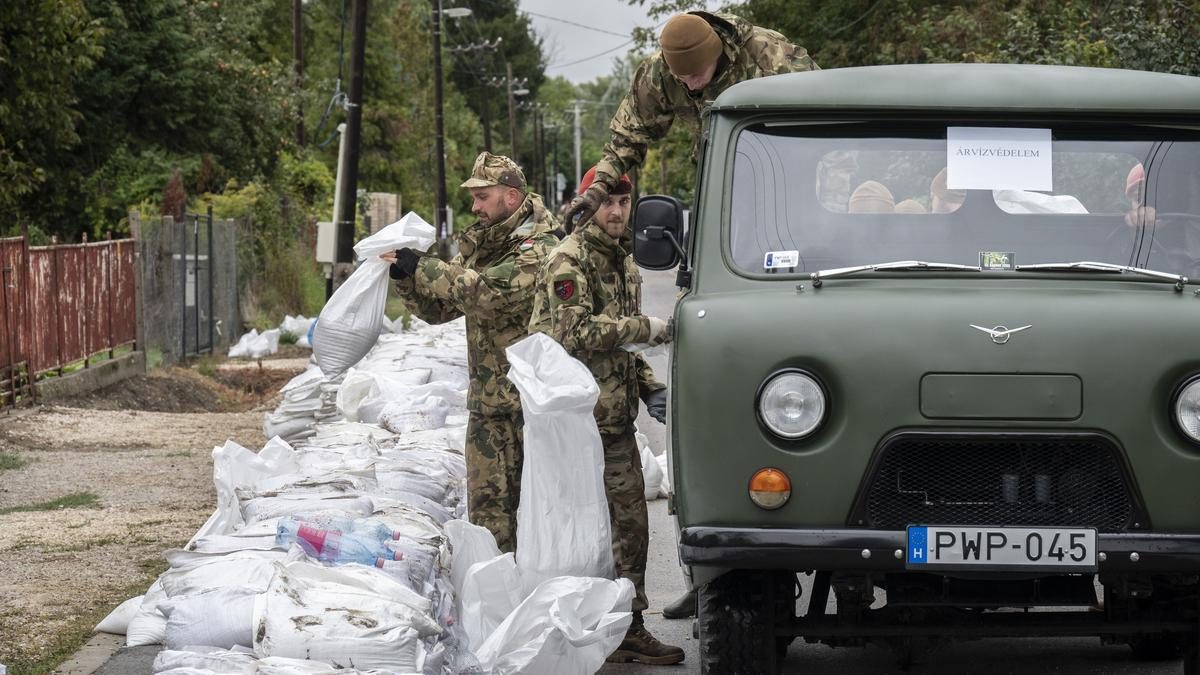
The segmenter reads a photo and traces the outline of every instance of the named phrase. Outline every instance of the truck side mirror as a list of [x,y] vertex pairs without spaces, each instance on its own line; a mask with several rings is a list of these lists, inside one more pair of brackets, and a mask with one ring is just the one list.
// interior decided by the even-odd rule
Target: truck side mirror
[[683,230],[683,208],[681,202],[674,197],[663,195],[648,195],[639,199],[635,206],[633,220],[633,253],[636,263],[641,267],[652,270],[666,270],[674,267],[686,256],[679,243]]

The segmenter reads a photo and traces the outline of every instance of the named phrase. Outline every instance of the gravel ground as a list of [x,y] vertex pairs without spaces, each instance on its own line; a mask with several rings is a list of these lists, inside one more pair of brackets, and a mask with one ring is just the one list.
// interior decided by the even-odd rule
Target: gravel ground
[[[65,656],[102,616],[129,596],[139,594],[166,565],[162,552],[182,546],[213,512],[215,498],[211,477],[211,449],[229,439],[251,448],[261,447],[263,411],[273,407],[273,401],[256,398],[230,386],[181,371],[126,381],[108,397],[92,395],[88,408],[50,405],[0,416],[0,451],[28,461],[22,468],[0,471],[0,659],[13,673],[45,671],[39,662]],[[42,503],[75,493],[95,495],[94,505],[54,510],[4,513],[5,509]],[[240,403],[244,412],[166,412],[94,409],[113,406],[114,397],[124,406],[136,404],[163,409],[211,408],[206,402],[219,399],[223,410]],[[269,379],[284,381],[297,371],[274,372]],[[194,391],[196,387],[210,387],[213,395]],[[175,390],[180,400],[167,400]]]

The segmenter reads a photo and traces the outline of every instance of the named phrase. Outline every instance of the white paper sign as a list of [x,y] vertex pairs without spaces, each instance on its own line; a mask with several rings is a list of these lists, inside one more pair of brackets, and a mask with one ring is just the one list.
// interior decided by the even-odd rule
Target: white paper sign
[[786,250],[784,251],[771,251],[766,253],[764,257],[764,269],[789,268],[793,268],[797,266],[799,262],[798,250]]
[[954,190],[1053,190],[1051,139],[1051,129],[993,127],[947,127],[947,188]]

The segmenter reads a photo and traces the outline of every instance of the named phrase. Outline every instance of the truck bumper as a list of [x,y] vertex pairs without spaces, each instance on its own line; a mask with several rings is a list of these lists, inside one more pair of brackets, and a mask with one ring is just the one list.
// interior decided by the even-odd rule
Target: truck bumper
[[[905,570],[906,532],[901,530],[829,529],[772,529],[705,527],[685,527],[680,534],[680,559],[687,566],[727,569],[747,569],[869,571],[895,572]],[[1200,573],[1200,534],[1148,533],[1097,534],[1098,573]]]

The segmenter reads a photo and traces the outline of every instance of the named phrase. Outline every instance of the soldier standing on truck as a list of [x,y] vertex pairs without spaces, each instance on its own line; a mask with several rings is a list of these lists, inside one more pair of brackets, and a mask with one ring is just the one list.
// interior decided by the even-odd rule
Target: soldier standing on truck
[[596,211],[622,175],[642,165],[649,144],[665,137],[677,117],[687,124],[698,140],[704,108],[727,88],[742,81],[776,74],[819,69],[804,49],[791,43],[779,32],[752,25],[735,15],[697,11],[674,16],[665,25],[660,37],[660,50],[642,63],[635,73],[630,91],[623,100],[610,124],[611,138],[603,150],[603,157],[596,167],[596,180],[572,202],[564,225],[569,228],[574,221],[586,222]]
[[470,178],[461,185],[473,193],[472,211],[480,220],[458,236],[459,254],[448,262],[405,248],[383,258],[392,262],[390,273],[411,314],[431,323],[442,323],[465,315],[470,383],[467,399],[469,415],[465,452],[468,474],[468,520],[491,531],[501,551],[513,552],[516,544],[516,518],[523,453],[522,422],[519,394],[506,375],[509,367],[505,349],[526,336],[539,271],[548,252],[559,242],[553,232],[558,225],[538,194],[529,191],[522,171],[510,158],[483,152],[477,158]]
[[[667,321],[640,313],[641,275],[631,255],[633,238],[628,227],[632,186],[627,176],[620,176],[594,217],[580,226],[548,255],[530,322],[530,332],[541,331],[556,339],[570,353],[589,367],[601,391],[594,413],[605,451],[604,479],[610,511],[614,558],[619,574],[634,583],[633,622],[621,644],[608,661],[664,665],[682,662],[685,654],[680,647],[664,645],[645,628],[642,612],[648,608],[645,583],[649,531],[640,454],[634,433],[639,399],[645,402],[650,415],[664,423],[666,412],[666,386],[658,381],[642,355],[629,349],[635,345],[660,344],[668,339]],[[585,174],[579,190],[584,191],[597,173],[595,167]]]

